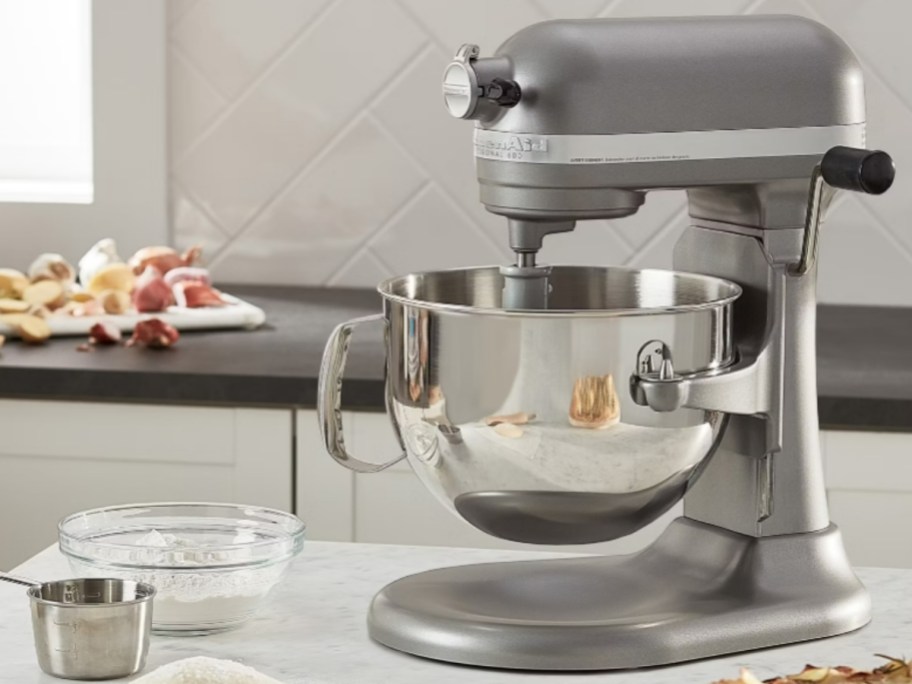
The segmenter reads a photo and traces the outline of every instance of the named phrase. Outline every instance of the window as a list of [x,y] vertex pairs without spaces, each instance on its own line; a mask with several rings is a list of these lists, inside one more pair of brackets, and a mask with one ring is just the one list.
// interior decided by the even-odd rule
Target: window
[[0,0],[0,202],[25,202],[92,203],[93,190],[91,0]]
[[[58,26],[74,26],[66,17],[82,17],[82,59],[90,80],[79,79],[86,99],[81,108],[90,123],[84,128],[75,125],[90,152],[68,158],[81,159],[91,172],[80,180],[72,175],[56,174],[56,190],[39,189],[36,177],[24,178],[22,169],[9,176],[5,150],[0,152],[0,182],[17,180],[16,201],[11,200],[12,182],[0,204],[0,267],[24,268],[41,252],[60,252],[74,264],[91,244],[104,237],[115,238],[122,253],[130,253],[145,245],[169,243],[167,204],[166,52],[167,44],[165,4],[162,0],[0,0],[0,110],[10,109],[11,98],[4,80],[27,85],[37,83],[48,70],[30,71],[35,63],[45,64],[43,53],[66,56],[55,64],[68,73],[75,73],[76,48],[64,48],[57,37]],[[41,18],[40,31],[30,33],[25,43],[27,52],[18,51],[16,70],[9,71],[7,35],[25,34],[37,14]],[[0,145],[24,142],[20,135],[13,135],[0,124]],[[33,93],[35,98],[63,96],[46,90]],[[60,164],[66,155],[43,154]],[[8,112],[0,112],[0,121],[13,120]],[[69,188],[68,198],[63,198],[66,183],[77,182]],[[57,141],[62,140],[61,130],[52,127]],[[62,75],[52,69],[49,73],[56,78]],[[25,201],[26,184],[31,198]],[[70,109],[54,104],[49,108]]]

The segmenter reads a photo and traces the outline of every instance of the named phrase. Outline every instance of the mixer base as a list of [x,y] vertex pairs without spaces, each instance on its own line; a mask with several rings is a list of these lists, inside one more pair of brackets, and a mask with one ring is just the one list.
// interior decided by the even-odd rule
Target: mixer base
[[680,517],[650,546],[635,555],[496,563],[445,568],[409,576],[387,585],[373,600],[368,619],[370,637],[389,647],[427,658],[487,667],[541,670],[607,670],[661,665],[836,635],[860,628],[870,620],[870,600],[851,570],[836,526],[814,533],[758,538],[749,537]]

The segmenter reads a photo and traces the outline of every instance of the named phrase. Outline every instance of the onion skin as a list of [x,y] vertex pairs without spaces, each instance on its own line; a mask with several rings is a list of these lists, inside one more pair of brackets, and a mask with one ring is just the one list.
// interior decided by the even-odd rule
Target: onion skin
[[183,281],[176,284],[173,289],[174,296],[178,306],[189,308],[219,307],[225,305],[225,302],[218,291],[206,284],[198,282],[188,281]]
[[120,330],[109,323],[99,322],[90,327],[89,343],[97,345],[114,345],[120,343],[122,339],[122,335]]
[[131,337],[127,342],[126,347],[143,346],[154,349],[170,348],[176,343],[180,336],[179,332],[172,326],[157,318],[151,318],[137,323]]
[[183,282],[190,282],[201,283],[205,285],[211,285],[211,277],[208,270],[200,267],[181,266],[170,270],[163,276],[166,283],[173,289],[176,284]]
[[132,295],[132,301],[138,312],[143,313],[164,311],[175,302],[171,289],[165,282],[160,271],[151,265],[146,267],[138,279]]
[[148,266],[153,266],[163,275],[176,268],[193,266],[201,257],[201,247],[197,246],[191,247],[182,256],[173,248],[165,246],[153,246],[141,249],[130,258],[128,264],[137,275],[143,273]]

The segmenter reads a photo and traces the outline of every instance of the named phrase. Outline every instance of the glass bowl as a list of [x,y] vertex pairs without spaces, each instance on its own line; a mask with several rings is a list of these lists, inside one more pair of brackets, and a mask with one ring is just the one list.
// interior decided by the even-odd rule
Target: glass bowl
[[153,607],[153,631],[160,634],[189,635],[213,633],[237,627],[252,617],[273,587],[281,581],[291,562],[303,547],[305,525],[296,516],[276,510],[254,506],[211,503],[149,503],[100,508],[73,514],[63,519],[58,526],[60,551],[66,556],[75,575],[82,577],[111,577],[143,582],[153,585],[158,590]]

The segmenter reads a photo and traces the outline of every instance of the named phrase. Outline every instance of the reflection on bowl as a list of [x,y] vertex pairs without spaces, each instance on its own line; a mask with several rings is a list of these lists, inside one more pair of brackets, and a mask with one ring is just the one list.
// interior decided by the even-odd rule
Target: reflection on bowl
[[[508,423],[487,424],[484,420],[457,426],[440,420],[443,404],[427,410],[398,407],[397,418],[405,427],[405,442],[414,471],[438,499],[479,530],[507,540],[545,544],[579,544],[610,540],[629,534],[661,516],[679,500],[717,443],[726,419],[725,414],[706,412],[701,423],[676,427],[643,426],[620,422],[587,429],[570,424],[566,417],[551,422],[537,419],[519,426]],[[416,446],[414,436],[420,434],[420,450]]]
[[153,605],[153,632],[175,634],[204,634],[237,627],[252,617],[270,591],[280,582],[292,560],[303,548],[304,524],[289,513],[259,507],[227,504],[153,503],[90,510],[67,517],[59,524],[59,545],[76,576],[118,578],[144,582],[155,586],[158,592]]

